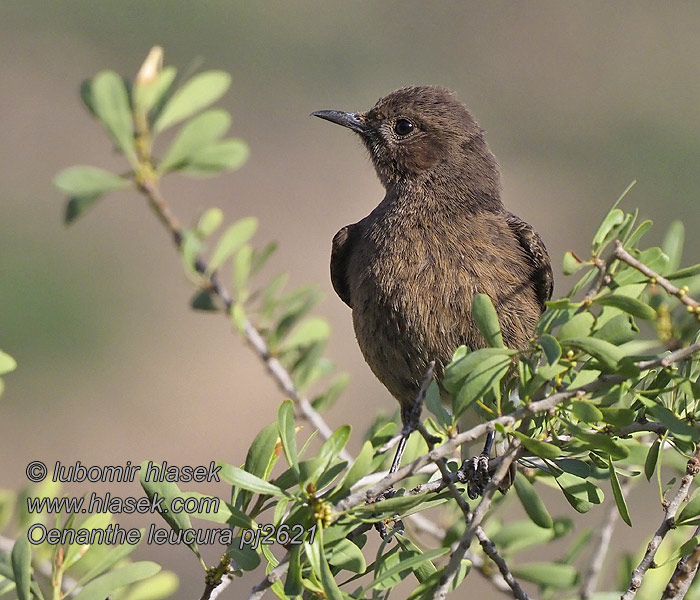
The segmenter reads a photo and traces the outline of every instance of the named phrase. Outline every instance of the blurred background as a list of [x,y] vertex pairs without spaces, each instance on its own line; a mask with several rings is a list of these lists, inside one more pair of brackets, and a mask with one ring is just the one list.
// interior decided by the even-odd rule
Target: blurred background
[[[647,241],[659,243],[672,219],[683,219],[689,232],[684,264],[698,262],[700,123],[700,5],[695,3],[605,2],[568,3],[450,2],[225,2],[156,1],[30,2],[0,3],[1,86],[0,167],[0,348],[17,358],[18,370],[5,378],[6,390],[0,401],[0,488],[19,489],[27,483],[23,470],[29,460],[96,465],[135,463],[148,459],[195,465],[220,459],[239,465],[255,433],[274,419],[281,395],[255,358],[219,316],[192,312],[187,305],[192,292],[172,244],[141,198],[134,193],[112,193],[69,229],[62,223],[64,200],[50,181],[64,167],[83,163],[123,171],[104,133],[83,108],[78,95],[80,82],[107,67],[132,78],[152,45],[163,45],[167,65],[228,70],[234,86],[220,103],[234,115],[231,134],[248,140],[252,157],[239,172],[197,181],[176,175],[165,179],[162,190],[183,222],[191,224],[206,207],[222,207],[228,222],[251,214],[260,218],[258,245],[277,239],[281,248],[264,277],[288,270],[292,287],[314,281],[327,293],[316,313],[329,318],[333,331],[328,353],[353,379],[327,419],[334,428],[348,421],[356,428],[349,449],[358,450],[362,433],[379,410],[394,411],[394,402],[365,365],[354,340],[349,309],[333,294],[328,275],[330,240],[338,229],[367,215],[384,193],[360,145],[351,133],[307,116],[315,109],[365,110],[397,86],[435,83],[454,89],[480,122],[503,171],[505,205],[540,230],[555,264],[556,292],[565,293],[571,284],[561,273],[561,255],[569,248],[584,256],[603,213],[633,179],[638,181],[622,205],[656,221]],[[143,548],[136,555],[155,559],[181,575],[181,598],[201,592],[201,571],[185,546]],[[631,498],[633,521],[660,518],[658,503]],[[112,494],[141,495],[138,483],[110,487]],[[631,530],[631,548],[649,534]],[[103,487],[68,486],[77,495]],[[227,494],[225,484],[200,490]],[[117,518],[126,527],[143,522]],[[604,511],[588,516],[595,525]]]

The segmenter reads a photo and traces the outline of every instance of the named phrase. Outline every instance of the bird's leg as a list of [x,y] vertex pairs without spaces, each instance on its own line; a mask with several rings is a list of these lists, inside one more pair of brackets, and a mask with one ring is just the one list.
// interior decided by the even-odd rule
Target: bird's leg
[[490,452],[495,438],[495,432],[490,431],[487,435],[484,447],[481,453],[477,456],[464,461],[457,474],[458,480],[468,483],[467,490],[470,498],[474,499],[482,495],[491,478],[489,471]]

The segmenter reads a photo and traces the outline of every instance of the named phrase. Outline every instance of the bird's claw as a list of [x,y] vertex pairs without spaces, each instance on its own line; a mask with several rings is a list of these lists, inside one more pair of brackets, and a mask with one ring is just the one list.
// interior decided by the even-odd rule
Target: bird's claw
[[467,483],[467,491],[470,499],[475,499],[482,495],[491,478],[489,471],[489,456],[485,454],[480,455],[464,461],[457,474],[457,480],[463,483]]

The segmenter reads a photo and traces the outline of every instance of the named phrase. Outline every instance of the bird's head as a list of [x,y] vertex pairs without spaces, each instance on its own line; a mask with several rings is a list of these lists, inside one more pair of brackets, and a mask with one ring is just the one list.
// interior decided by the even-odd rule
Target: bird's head
[[313,115],[346,127],[358,133],[368,150],[381,182],[388,188],[403,181],[425,186],[450,186],[470,195],[492,197],[500,203],[500,177],[497,164],[484,139],[483,131],[467,109],[449,89],[433,86],[404,87],[382,98],[367,112],[352,113],[333,110],[316,111]]

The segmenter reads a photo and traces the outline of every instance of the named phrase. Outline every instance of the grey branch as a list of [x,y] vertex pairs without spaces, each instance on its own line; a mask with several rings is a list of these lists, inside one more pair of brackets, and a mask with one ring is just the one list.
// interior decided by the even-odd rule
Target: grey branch
[[[700,562],[700,545],[697,545],[690,555],[684,557],[679,561],[673,574],[668,583],[661,600],[682,600],[685,596],[697,573]],[[700,526],[694,531],[694,536],[700,535]]]
[[665,512],[663,520],[649,543],[646,551],[640,563],[634,570],[627,589],[620,600],[632,600],[641,586],[646,573],[653,565],[656,552],[668,532],[675,524],[675,517],[682,502],[686,499],[689,489],[694,478],[700,470],[700,446],[695,454],[688,462],[686,468],[686,473],[682,479],[678,491],[668,503]]

